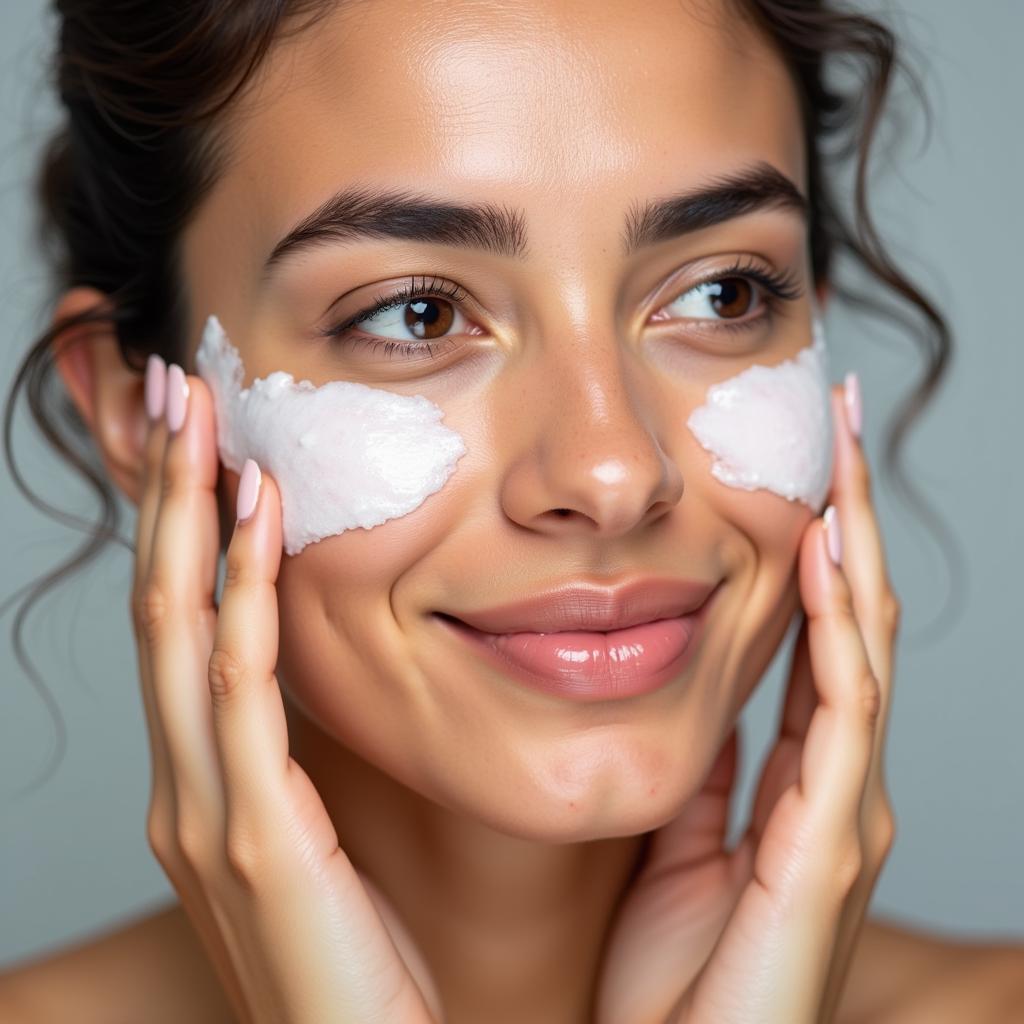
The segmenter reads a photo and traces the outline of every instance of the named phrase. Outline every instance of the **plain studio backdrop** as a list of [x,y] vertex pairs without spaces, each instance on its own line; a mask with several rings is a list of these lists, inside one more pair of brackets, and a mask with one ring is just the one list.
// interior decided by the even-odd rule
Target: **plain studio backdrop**
[[[1021,440],[1024,436],[1024,335],[1021,324],[1024,146],[1014,98],[1024,95],[1020,42],[1024,39],[1024,5],[1015,0],[891,0],[880,8],[920,69],[935,115],[930,139],[905,82],[896,91],[903,114],[891,120],[882,142],[899,145],[874,163],[873,207],[896,258],[945,309],[955,333],[956,353],[947,383],[913,433],[908,455],[912,476],[956,534],[967,576],[951,584],[947,564],[915,514],[878,481],[880,515],[905,616],[888,742],[888,776],[899,833],[877,887],[870,913],[964,937],[1024,938],[1024,674],[1020,669],[1024,527]],[[127,605],[132,559],[123,549],[111,549],[101,561],[47,598],[30,619],[25,637],[68,730],[66,750],[57,770],[23,797],[16,794],[38,780],[54,752],[56,732],[46,705],[15,661],[6,615],[0,630],[0,965],[62,945],[160,906],[174,896],[145,839],[149,757]],[[45,323],[47,278],[33,245],[30,181],[40,144],[55,121],[55,105],[44,85],[46,56],[54,33],[48,3],[20,0],[0,6],[0,380],[5,391],[28,344]],[[850,368],[860,371],[865,403],[865,442],[877,477],[887,414],[918,366],[914,347],[889,325],[833,305],[826,318],[834,380]],[[53,565],[75,542],[75,534],[31,508],[5,472],[0,475],[0,600]],[[745,823],[760,763],[775,730],[788,643],[743,715],[745,751],[733,833]],[[28,476],[42,493],[60,506],[90,514],[89,497],[29,430],[23,408],[18,418],[16,447]],[[953,587],[961,599],[955,616],[941,614]]]

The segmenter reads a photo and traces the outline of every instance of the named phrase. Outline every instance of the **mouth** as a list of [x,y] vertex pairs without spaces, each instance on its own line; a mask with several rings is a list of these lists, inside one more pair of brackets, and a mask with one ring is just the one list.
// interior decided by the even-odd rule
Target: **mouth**
[[617,588],[575,584],[563,586],[529,599],[479,611],[435,614],[439,621],[474,652],[514,681],[555,696],[578,701],[596,701],[638,696],[660,688],[686,668],[695,653],[702,627],[720,584],[662,579],[641,579]]

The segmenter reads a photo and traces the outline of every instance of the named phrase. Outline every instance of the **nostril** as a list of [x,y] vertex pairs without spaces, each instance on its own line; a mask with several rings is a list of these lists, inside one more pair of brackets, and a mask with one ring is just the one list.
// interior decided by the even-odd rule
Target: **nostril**
[[550,510],[556,515],[563,518],[572,515],[572,510],[564,508],[557,508],[557,509]]

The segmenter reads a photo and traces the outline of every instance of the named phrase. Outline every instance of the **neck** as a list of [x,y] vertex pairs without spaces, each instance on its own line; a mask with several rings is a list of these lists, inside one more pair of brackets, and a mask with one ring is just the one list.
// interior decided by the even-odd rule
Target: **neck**
[[311,777],[336,827],[340,845],[354,865],[383,892],[404,922],[436,981],[448,1024],[485,1020],[492,1024],[529,1020],[538,1024],[587,1021],[605,939],[619,900],[643,853],[643,835],[578,843],[548,844],[506,835],[421,796],[328,737],[304,713],[288,706],[291,753]]

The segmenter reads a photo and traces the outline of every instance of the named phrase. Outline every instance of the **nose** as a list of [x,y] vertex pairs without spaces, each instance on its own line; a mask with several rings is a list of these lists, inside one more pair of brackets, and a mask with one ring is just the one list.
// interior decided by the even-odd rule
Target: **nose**
[[681,470],[664,449],[658,437],[652,403],[645,403],[626,378],[620,353],[608,350],[598,359],[591,344],[577,361],[534,366],[530,379],[512,392],[523,397],[514,411],[520,447],[503,479],[501,499],[505,516],[522,527],[553,535],[585,535],[606,538],[620,537],[663,516],[679,503],[684,488]]

